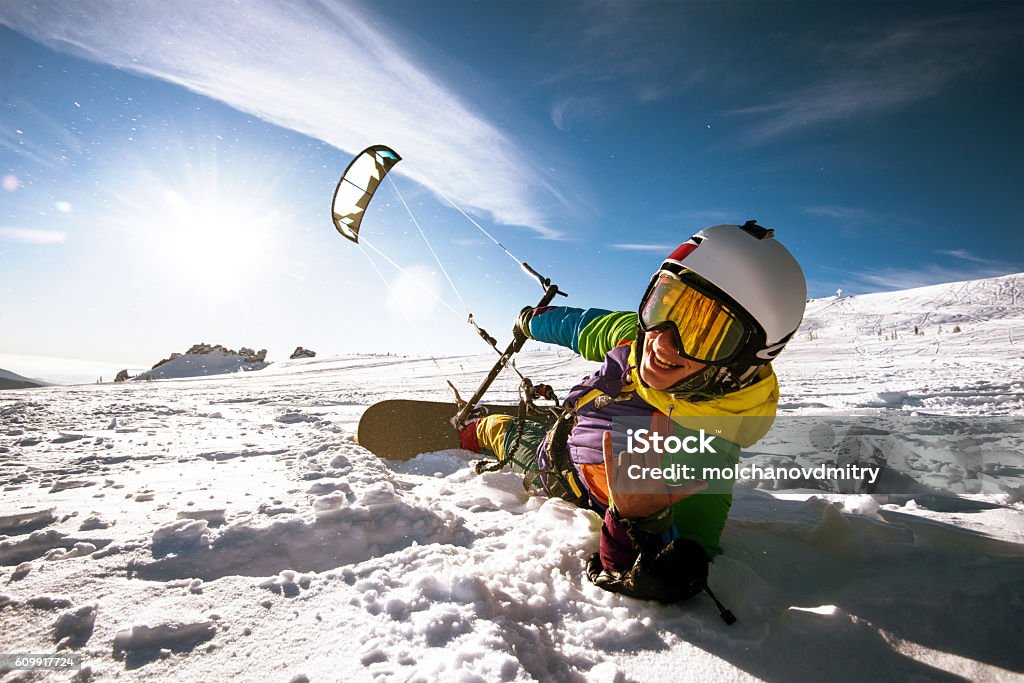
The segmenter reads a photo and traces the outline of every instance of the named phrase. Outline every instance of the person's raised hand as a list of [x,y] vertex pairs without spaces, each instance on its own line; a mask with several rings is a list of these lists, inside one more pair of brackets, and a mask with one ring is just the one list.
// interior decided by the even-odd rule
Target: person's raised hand
[[649,450],[645,453],[637,453],[625,451],[613,454],[612,432],[605,431],[602,442],[605,470],[609,490],[615,507],[621,517],[629,519],[638,519],[652,515],[675,503],[707,488],[707,482],[700,480],[688,480],[675,485],[663,479],[647,479],[643,484],[643,493],[634,492],[638,487],[634,481],[625,486],[630,466],[637,465],[648,470],[660,467],[662,454]]
[[527,306],[520,310],[513,328],[513,333],[514,337],[517,341],[531,339],[530,328],[530,321],[536,310],[531,306]]

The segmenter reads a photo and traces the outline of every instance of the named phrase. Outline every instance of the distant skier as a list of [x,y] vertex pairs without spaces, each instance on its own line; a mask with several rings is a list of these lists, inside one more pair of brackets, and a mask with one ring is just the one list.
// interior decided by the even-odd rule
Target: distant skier
[[733,466],[738,461],[740,448],[752,445],[768,431],[776,413],[779,394],[771,363],[801,323],[806,300],[806,283],[799,264],[768,230],[751,221],[744,225],[721,225],[704,229],[673,251],[653,276],[636,313],[562,307],[523,309],[516,323],[515,334],[566,347],[604,365],[568,394],[563,415],[550,430],[500,414],[472,421],[460,432],[461,447],[493,455],[549,493],[604,515],[599,552],[589,561],[588,576],[602,588],[640,598],[672,602],[690,597],[705,589],[709,558],[720,552],[719,542],[732,501],[732,480],[709,484],[692,477],[677,482],[631,480],[639,470],[628,466],[655,467],[664,462],[659,454],[615,453],[613,443],[625,446],[630,427],[649,426],[653,433],[693,434],[698,425],[706,425],[717,446],[684,461],[696,465]]

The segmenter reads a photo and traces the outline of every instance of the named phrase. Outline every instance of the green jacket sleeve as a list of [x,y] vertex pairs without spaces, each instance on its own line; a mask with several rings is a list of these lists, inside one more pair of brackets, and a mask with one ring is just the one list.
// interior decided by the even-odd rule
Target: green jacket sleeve
[[636,312],[611,312],[592,319],[581,331],[578,339],[579,353],[586,359],[599,362],[603,360],[606,353],[624,341],[632,341],[636,339],[638,327],[638,317]]

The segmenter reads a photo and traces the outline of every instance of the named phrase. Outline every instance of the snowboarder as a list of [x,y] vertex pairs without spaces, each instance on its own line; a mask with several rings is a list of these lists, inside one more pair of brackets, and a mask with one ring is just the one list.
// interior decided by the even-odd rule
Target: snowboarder
[[[490,415],[468,423],[460,432],[461,447],[490,454],[525,476],[527,483],[604,515],[599,550],[588,564],[588,576],[602,588],[639,598],[675,602],[705,590],[709,558],[720,552],[719,542],[731,504],[732,481],[709,483],[693,476],[670,484],[660,479],[637,484],[629,465],[651,468],[663,463],[659,454],[614,451],[626,442],[628,428],[641,424],[661,433],[693,433],[696,424],[715,426],[714,455],[700,453],[685,462],[732,466],[738,461],[740,447],[749,447],[768,431],[776,413],[779,393],[771,363],[800,325],[806,301],[806,283],[799,264],[770,231],[749,220],[745,225],[721,225],[703,229],[671,253],[651,279],[637,313],[563,307],[526,308],[520,314],[513,332],[538,341],[563,345],[603,366],[567,394],[563,415],[550,430],[506,415]],[[727,622],[732,617],[719,605]]]

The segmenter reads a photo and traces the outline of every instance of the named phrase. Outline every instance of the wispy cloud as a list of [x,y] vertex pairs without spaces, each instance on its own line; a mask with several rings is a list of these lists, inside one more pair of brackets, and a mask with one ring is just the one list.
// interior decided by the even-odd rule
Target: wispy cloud
[[671,244],[663,243],[659,244],[653,243],[621,243],[609,245],[609,248],[616,250],[627,251],[654,252],[668,254],[679,244]]
[[66,232],[52,230],[38,229],[29,229],[5,227],[0,227],[0,240],[21,243],[42,245],[47,244],[54,244],[66,241],[68,236]]
[[682,210],[670,214],[664,217],[663,221],[680,224],[682,228],[695,230],[715,224],[741,224],[752,217],[741,211],[727,210]]
[[832,219],[843,222],[856,223],[879,223],[892,220],[893,216],[876,211],[860,208],[834,205],[804,207],[804,212],[811,215]]
[[551,107],[550,115],[553,123],[558,129],[564,132],[570,131],[579,121],[599,119],[605,115],[607,104],[602,98],[595,96],[571,96],[558,99]]
[[[658,217],[658,229],[646,230],[634,237],[650,237],[651,241],[640,241],[624,243],[614,243],[607,246],[611,249],[625,251],[653,252],[667,255],[681,243],[703,228],[720,224],[741,224],[752,217],[741,211],[709,209],[705,210],[697,209],[672,212]],[[667,235],[670,241],[660,241]]]
[[985,267],[971,268],[950,268],[936,265],[932,265],[922,269],[887,269],[875,272],[866,272],[860,275],[858,279],[881,290],[905,289],[943,283],[987,278],[1005,275],[1011,272],[1001,268]]
[[852,238],[862,234],[865,228],[876,228],[883,225],[906,225],[907,220],[895,214],[891,213],[857,207],[834,205],[804,206],[804,213],[832,223],[847,237]]
[[[67,166],[67,155],[80,155],[83,150],[83,145],[78,136],[23,97],[8,97],[5,102],[5,116],[7,123],[0,123],[0,147],[13,152],[19,156],[52,170]],[[0,17],[4,8],[0,6]],[[31,132],[26,136],[25,131]]]
[[[545,51],[553,55],[552,63],[560,65],[541,80],[543,84],[558,86],[559,92],[551,107],[552,122],[561,130],[569,130],[575,122],[602,118],[618,106],[657,102],[692,89],[708,79],[710,70],[707,61],[693,59],[678,48],[689,40],[685,7],[633,0],[629,2],[601,2],[569,3],[553,6],[548,21],[539,31],[538,39]],[[615,84],[615,95],[608,95],[608,84]]]
[[955,81],[988,65],[1003,48],[1020,40],[1021,33],[1016,15],[1003,17],[998,12],[983,14],[974,20],[962,16],[924,20],[890,28],[880,36],[874,32],[861,39],[825,45],[822,61],[839,65],[827,78],[784,93],[774,102],[730,111],[730,115],[750,118],[753,122],[742,140],[747,144],[760,144],[791,132],[824,123],[894,110],[937,95]]
[[404,50],[400,33],[381,18],[347,3],[250,1],[240,4],[184,0],[176,3],[53,0],[41,11],[30,3],[0,2],[0,22],[53,48],[141,74],[172,82],[278,125],[307,134],[351,154],[379,141],[394,146],[407,160],[395,169],[434,191],[443,193],[465,208],[490,214],[497,222],[530,227],[543,237],[557,237],[538,205],[561,201],[529,154],[527,142],[512,139]]
[[973,266],[962,265],[954,267],[931,264],[916,268],[887,268],[860,272],[838,271],[842,274],[836,278],[830,286],[833,290],[837,286],[850,293],[865,293],[909,289],[938,284],[996,277],[1021,271],[1019,265],[996,262],[978,263]]
[[[821,271],[835,273],[833,278],[819,278],[812,291],[834,291],[837,286],[850,293],[865,293],[906,289],[945,283],[989,278],[1024,271],[1024,263],[981,257],[965,249],[933,249],[929,252],[921,252],[919,260],[911,267],[889,267],[854,271],[826,266],[819,267]],[[849,207],[825,206],[804,208],[807,213],[834,218],[850,226],[887,225],[902,222],[887,214]],[[929,253],[943,258],[928,258]]]
[[950,257],[971,263],[993,268],[1012,268],[1012,265],[977,256],[964,249],[953,249],[951,250],[936,250],[934,253]]
[[55,171],[59,166],[53,160],[54,155],[43,150],[39,144],[26,139],[21,129],[0,124],[0,149],[5,149],[20,157]]

